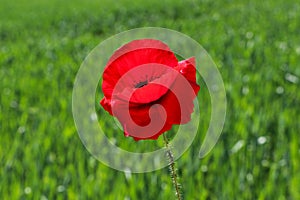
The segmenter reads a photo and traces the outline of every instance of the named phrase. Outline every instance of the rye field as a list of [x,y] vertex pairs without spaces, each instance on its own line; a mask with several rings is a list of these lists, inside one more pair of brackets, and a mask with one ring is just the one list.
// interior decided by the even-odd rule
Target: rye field
[[[226,0],[222,1],[196,0],[179,1],[163,0],[144,1],[140,0],[102,1],[91,0],[87,1],[0,0],[0,176],[0,199],[51,199],[158,200],[175,199],[174,192],[168,168],[146,173],[125,173],[112,169],[98,161],[86,150],[77,133],[72,114],[72,91],[76,74],[82,62],[92,49],[107,38],[120,32],[139,27],[163,27],[181,32],[191,37],[203,46],[217,65],[224,82],[227,98],[226,120],[222,134],[214,149],[203,159],[198,158],[199,149],[209,124],[211,108],[209,93],[204,82],[200,81],[201,88],[198,97],[201,112],[200,129],[192,145],[176,163],[184,198],[188,200],[209,199],[266,199],[295,200],[300,199],[300,90],[300,4],[298,0],[236,1]],[[122,131],[107,127],[117,144],[123,148],[139,151],[163,145],[162,138],[155,141],[136,142],[130,138],[124,138]],[[95,105],[100,112],[102,110],[95,100]]]

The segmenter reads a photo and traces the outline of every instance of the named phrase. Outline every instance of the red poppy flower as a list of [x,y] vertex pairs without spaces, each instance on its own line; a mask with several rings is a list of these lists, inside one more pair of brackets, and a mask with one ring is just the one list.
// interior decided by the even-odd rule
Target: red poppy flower
[[148,39],[135,40],[123,46],[116,51],[109,60],[104,71],[102,88],[104,96],[100,103],[106,111],[117,118],[123,127],[125,136],[132,136],[135,140],[148,139],[157,139],[163,133],[171,128],[173,124],[184,124],[190,121],[194,106],[193,102],[200,88],[196,81],[195,59],[191,58],[179,62],[167,45],[158,40]]

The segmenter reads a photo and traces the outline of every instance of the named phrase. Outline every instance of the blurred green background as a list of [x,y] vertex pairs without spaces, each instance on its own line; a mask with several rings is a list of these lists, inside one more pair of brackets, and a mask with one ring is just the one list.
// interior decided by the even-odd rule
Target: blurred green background
[[[158,26],[176,30],[188,35],[203,45],[218,66],[226,87],[228,106],[225,126],[222,136],[212,152],[202,160],[198,160],[198,150],[208,125],[210,116],[210,100],[204,82],[199,95],[202,128],[191,147],[177,162],[185,199],[300,199],[300,146],[299,133],[300,95],[299,88],[300,66],[300,4],[298,0],[238,1],[189,1],[154,0],[148,2],[140,0],[111,2],[107,1],[50,1],[0,0],[0,7],[0,128],[0,199],[110,199],[124,200],[147,199],[175,199],[172,183],[167,168],[150,173],[140,174],[125,174],[105,166],[93,158],[82,144],[77,134],[72,116],[71,105],[72,88],[76,73],[85,57],[98,43],[115,34],[132,28],[148,26]],[[135,141],[124,138],[119,130],[115,136],[122,139],[122,147],[131,146]],[[136,144],[138,150],[145,147],[146,142]],[[159,138],[158,144],[163,143]]]

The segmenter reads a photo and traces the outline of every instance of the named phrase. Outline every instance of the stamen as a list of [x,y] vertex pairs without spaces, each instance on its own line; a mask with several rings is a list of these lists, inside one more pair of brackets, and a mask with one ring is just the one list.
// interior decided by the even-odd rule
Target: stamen
[[148,84],[148,80],[140,82],[134,86],[136,87],[134,88],[140,88]]

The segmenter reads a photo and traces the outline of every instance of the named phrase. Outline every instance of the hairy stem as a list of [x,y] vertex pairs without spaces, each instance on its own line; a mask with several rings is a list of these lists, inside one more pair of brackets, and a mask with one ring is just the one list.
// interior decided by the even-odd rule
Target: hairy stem
[[173,153],[172,153],[167,136],[165,135],[167,134],[163,134],[163,139],[164,137],[165,144],[167,151],[167,153],[166,151],[169,161],[169,167],[173,184],[176,192],[176,196],[178,200],[182,200],[181,196],[180,185],[178,182],[178,177],[175,166]]

